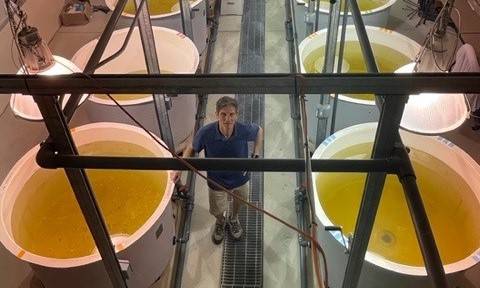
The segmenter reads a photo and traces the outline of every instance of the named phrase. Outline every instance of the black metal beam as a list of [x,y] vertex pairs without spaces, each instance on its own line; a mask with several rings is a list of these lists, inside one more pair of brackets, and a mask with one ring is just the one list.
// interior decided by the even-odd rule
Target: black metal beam
[[[403,160],[400,171],[407,171],[407,174],[400,177],[413,221],[422,253],[426,266],[427,272],[435,286],[439,288],[447,288],[447,283],[442,263],[438,252],[430,225],[416,183],[413,168],[398,132],[399,126],[408,96],[408,93],[397,97],[379,98],[377,94],[377,100],[385,100],[376,102],[381,109],[379,123],[375,138],[372,154],[372,158],[379,159],[392,156],[395,151],[400,147],[402,153],[399,158]],[[368,173],[360,208],[358,214],[351,248],[342,285],[343,288],[355,288],[358,284],[364,260],[382,193],[387,173]],[[374,57],[357,2],[353,0],[349,0],[353,18],[360,44],[369,72],[378,72]]]
[[[82,213],[103,261],[104,266],[113,286],[113,287],[126,288],[127,284],[124,278],[111,241],[105,221],[102,216],[101,211],[84,170],[82,169],[65,168],[65,172],[70,183]],[[68,124],[56,99],[52,97],[41,97],[33,96],[43,117],[47,129],[50,135],[51,142],[42,145],[42,148],[49,146],[59,152],[78,156],[78,152],[68,128]]]
[[[159,39],[155,40],[153,29],[152,27],[148,5],[144,5],[140,7],[142,0],[135,0],[135,5],[136,9],[142,9],[138,18],[137,21],[143,52],[148,74],[161,74],[158,57],[156,49],[155,41],[166,41],[163,39]],[[155,109],[157,121],[161,137],[170,149],[175,149],[174,143],[167,110],[167,96],[159,93],[153,93],[153,102]]]
[[[41,167],[50,169],[63,168],[106,169],[156,170],[189,170],[180,160],[174,158],[144,157],[89,156],[65,155],[58,154],[56,156],[52,151],[42,150],[37,155],[37,162]],[[304,172],[305,168],[305,159],[259,159],[237,158],[182,158],[201,171],[224,171],[227,166],[229,171],[237,171]],[[319,172],[381,172],[396,173],[397,169],[398,163],[393,157],[389,159],[360,160],[340,159],[330,159],[312,160],[312,171]]]
[[402,160],[403,165],[401,167],[398,174],[398,178],[403,188],[405,194],[405,198],[411,215],[420,248],[426,269],[435,287],[448,287],[440,255],[436,243],[420,193],[419,189],[416,182],[416,178],[414,170],[405,147],[401,146],[396,149],[397,157]]
[[[105,49],[110,39],[112,34],[115,30],[118,22],[123,12],[125,6],[128,0],[120,0],[116,2],[116,6],[106,25],[104,30],[101,35],[85,67],[83,72],[87,74],[93,74],[97,66],[97,65],[101,59]],[[73,93],[67,102],[63,111],[65,115],[67,122],[68,123],[72,117],[77,107],[80,102],[83,92]]]
[[106,74],[86,76],[79,74],[53,76],[31,75],[18,75],[6,74],[0,75],[0,94],[22,93],[27,95],[40,94],[91,93],[163,93],[174,94],[178,93],[193,94],[247,93],[268,94],[343,93],[405,94],[416,94],[424,92],[461,93],[480,93],[480,73],[417,73],[412,75],[402,74],[353,73],[351,74],[226,74],[192,75],[119,75]]

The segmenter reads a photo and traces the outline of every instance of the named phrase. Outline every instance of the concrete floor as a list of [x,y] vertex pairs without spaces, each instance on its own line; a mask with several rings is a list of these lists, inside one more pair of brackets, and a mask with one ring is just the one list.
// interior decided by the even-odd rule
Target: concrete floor
[[[184,287],[217,287],[220,282],[222,248],[213,244],[210,238],[211,229],[214,221],[208,212],[208,202],[206,185],[203,180],[197,180],[195,206],[182,283]],[[265,217],[264,246],[264,287],[299,287],[298,243],[296,233]],[[7,135],[0,143],[0,158],[2,162],[0,169],[0,179],[3,179],[15,162],[29,149],[45,138],[43,123],[34,123],[16,119],[8,108],[0,120],[0,130],[3,135]],[[292,126],[290,118],[288,97],[284,95],[265,95],[265,158],[293,158]],[[284,0],[266,0],[265,72],[288,72],[288,56],[284,28]],[[294,201],[295,177],[294,173],[265,173],[265,208],[290,223],[296,223]],[[237,61],[240,36],[240,24],[241,16],[222,16],[212,64],[212,73],[235,73],[237,69]],[[109,16],[97,12],[88,25],[75,27],[62,27],[49,44],[56,54],[69,58],[84,44],[99,36]],[[27,287],[39,287],[32,275],[28,266],[18,260],[0,246],[0,288]],[[404,3],[400,1],[392,7],[388,27],[422,43],[429,26],[420,26],[415,28],[416,20],[405,21]],[[476,160],[480,161],[477,145],[480,140],[480,134],[473,131],[468,127],[472,124],[468,120],[463,126],[452,132],[443,135],[464,149]],[[85,112],[90,107],[88,102],[79,109],[72,126],[77,126],[88,122]],[[220,95],[210,95],[207,110],[207,122],[214,120],[214,104]],[[164,277],[154,288],[167,287],[168,279]],[[8,103],[5,97],[0,97],[0,107]]]

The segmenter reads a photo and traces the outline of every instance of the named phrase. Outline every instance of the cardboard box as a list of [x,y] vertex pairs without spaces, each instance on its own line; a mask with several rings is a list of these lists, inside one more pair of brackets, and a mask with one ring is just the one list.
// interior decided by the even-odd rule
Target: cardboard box
[[62,11],[60,17],[62,25],[67,26],[79,25],[83,25],[88,23],[93,12],[93,7],[89,1],[72,0],[67,2]]

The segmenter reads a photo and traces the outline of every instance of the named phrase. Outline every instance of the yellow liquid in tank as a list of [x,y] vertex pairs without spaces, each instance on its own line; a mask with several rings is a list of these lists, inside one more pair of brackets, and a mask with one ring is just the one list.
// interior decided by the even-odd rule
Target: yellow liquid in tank
[[[179,0],[146,0],[146,3],[148,6],[149,11],[150,15],[158,15],[165,14],[177,11],[179,11]],[[126,5],[123,12],[134,15],[136,10],[134,0],[129,0]],[[189,1],[192,2],[194,1]]]
[[[114,99],[118,101],[122,101],[137,100],[149,97],[152,97],[152,94],[111,94],[111,95]],[[95,98],[96,97],[103,100],[111,100],[107,95],[103,94],[95,94]],[[149,73],[145,70],[137,70],[139,71],[134,71],[127,74],[147,74]],[[161,73],[166,74],[174,74],[173,72],[166,70],[161,70]]]
[[[390,73],[407,64],[412,61],[409,57],[393,49],[383,45],[375,43],[371,43],[378,68],[381,73]],[[345,41],[344,59],[349,65],[349,70],[346,72],[342,71],[342,73],[364,73],[367,71],[361,48],[357,41]],[[321,73],[323,72],[316,69],[316,62],[319,59],[324,57],[325,50],[325,46],[321,46],[306,56],[304,60],[304,66],[307,73]],[[374,101],[374,94],[343,94],[346,96],[358,99]]]
[[[372,10],[382,6],[386,4],[389,1],[385,0],[358,0],[357,3],[359,7],[360,11]],[[329,5],[330,2],[327,0],[321,0],[322,5]],[[341,11],[343,11],[344,0],[341,3]]]
[[[459,175],[442,162],[426,153],[411,148],[410,154],[417,177],[417,182],[443,263],[449,264],[466,258],[480,246],[480,206],[473,192]],[[386,181],[369,244],[368,251],[393,262],[413,266],[424,266],[420,250],[409,211],[405,201],[404,193],[397,177],[393,175],[388,175]],[[319,173],[316,179],[316,186],[319,199],[325,213],[332,223],[342,226],[345,234],[353,233],[364,187],[366,174],[360,173]],[[333,158],[342,159],[347,158],[364,159],[370,156],[372,144],[362,144],[353,146],[336,153]]]
[[[27,181],[15,202],[12,217],[12,230],[15,240],[23,249],[38,255],[55,258],[71,258],[92,255],[95,245],[69,183],[62,169],[56,170],[50,170],[40,169]],[[167,175],[165,171],[151,171],[101,170],[91,169],[86,172],[111,235],[119,234],[130,235],[139,229],[155,211],[162,199],[166,188]],[[113,141],[100,141],[78,147],[81,155],[153,156],[155,155],[139,145],[129,143]]]

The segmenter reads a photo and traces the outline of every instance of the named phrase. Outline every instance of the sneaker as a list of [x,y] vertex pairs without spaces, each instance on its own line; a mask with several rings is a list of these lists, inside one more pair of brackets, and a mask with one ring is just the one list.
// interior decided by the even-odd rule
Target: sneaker
[[223,221],[221,222],[217,220],[214,226],[214,229],[212,235],[212,239],[213,243],[217,245],[221,243],[223,241],[225,232],[225,222]]
[[238,219],[238,217],[234,218],[236,219],[232,219],[230,218],[228,222],[230,234],[235,240],[239,240],[242,237],[243,233],[243,229]]

